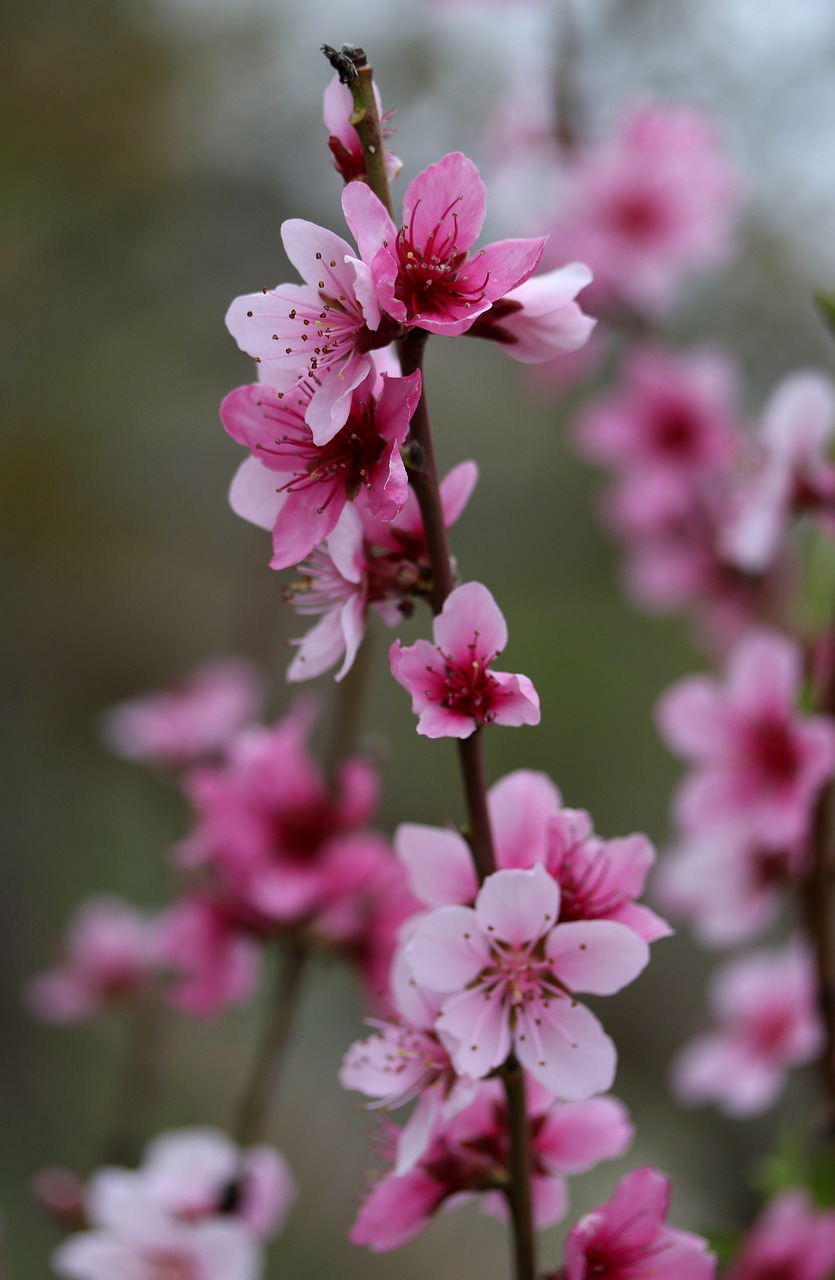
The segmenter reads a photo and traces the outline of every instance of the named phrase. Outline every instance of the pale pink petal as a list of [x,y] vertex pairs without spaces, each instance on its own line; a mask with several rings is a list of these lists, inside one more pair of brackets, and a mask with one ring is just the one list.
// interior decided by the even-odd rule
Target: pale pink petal
[[501,1000],[486,994],[482,988],[462,991],[445,1001],[437,1021],[438,1033],[450,1050],[450,1055],[458,1072],[476,1078],[482,1078],[507,1059],[512,1043],[508,1013]]
[[612,994],[620,990],[635,978],[649,962],[649,949],[647,943],[630,929],[613,921],[597,920],[572,922],[556,926],[548,937],[546,951],[560,980],[571,990],[602,995]]
[[488,792],[488,806],[493,832],[498,868],[523,868],[546,862],[550,819],[559,811],[561,799],[558,789],[546,774],[527,770],[517,770],[494,784]]
[[395,226],[382,203],[366,184],[361,182],[351,182],[344,188],[342,195],[342,208],[347,223],[357,243],[362,261],[370,265],[385,240],[393,247],[397,233]]
[[232,480],[229,492],[229,503],[235,514],[262,529],[272,531],[279,513],[286,499],[286,494],[278,492],[276,472],[265,467],[256,457],[250,456],[243,461]]
[[345,641],[340,607],[326,613],[306,634],[301,640],[291,642],[298,646],[298,651],[287,669],[286,678],[289,682],[299,682],[314,678],[323,673],[333,666],[345,652]]
[[835,427],[835,392],[830,377],[811,370],[804,370],[787,377],[779,384],[764,410],[762,432],[765,441],[784,456],[804,461],[811,455],[821,453],[831,438]]
[[559,906],[559,889],[556,883],[540,864],[528,870],[501,870],[487,877],[476,899],[475,910],[482,928],[502,942],[518,945],[538,939],[552,927],[557,918]]
[[493,707],[494,723],[510,727],[539,724],[541,716],[539,697],[530,679],[522,674],[514,675],[497,672],[492,673],[498,691]]
[[274,552],[270,562],[270,568],[278,570],[298,565],[333,531],[346,504],[347,500],[344,488],[333,488],[328,505],[320,506],[322,496],[319,486],[310,486],[276,496],[284,499],[279,508],[273,529],[273,542]]
[[436,643],[446,652],[457,657],[464,653],[477,635],[477,650],[480,655],[492,656],[503,651],[507,643],[507,627],[503,616],[491,593],[483,584],[474,581],[466,583],[452,591],[445,602],[441,614],[435,619],[434,630]]
[[306,284],[316,289],[320,289],[320,281],[324,281],[324,289],[329,295],[336,296],[344,292],[350,296],[353,292],[353,272],[346,263],[346,258],[353,260],[355,256],[353,248],[349,243],[334,233],[304,219],[288,219],[281,225],[281,238],[288,258]]
[[406,948],[406,955],[418,982],[437,992],[454,992],[467,985],[479,972],[489,960],[489,948],[482,935],[475,911],[461,906],[452,905],[439,908],[419,922],[411,939]]
[[772,708],[785,715],[794,705],[801,684],[801,658],[798,646],[786,637],[777,633],[761,631],[749,635],[734,649],[728,662],[727,675],[728,695],[736,710],[759,714]]
[[558,1098],[570,1101],[580,1101],[607,1090],[614,1079],[616,1060],[615,1046],[592,1013],[580,1004],[562,998],[552,1000],[549,1006],[538,1005],[541,1017],[539,1025],[533,1025],[532,1010],[527,1009],[515,1033],[515,1051],[521,1063]]
[[583,1173],[604,1159],[613,1159],[623,1155],[630,1145],[634,1136],[634,1129],[625,1106],[614,1097],[597,1097],[586,1101],[569,1103],[555,1109],[545,1117],[537,1142],[537,1152],[549,1167],[566,1174]]
[[434,1128],[441,1114],[443,1099],[440,1089],[436,1087],[424,1091],[417,1101],[409,1119],[401,1131],[398,1141],[394,1173],[398,1176],[404,1175],[415,1167],[428,1148]]
[[314,443],[319,446],[327,444],[342,429],[349,417],[352,401],[352,393],[368,375],[369,370],[373,365],[370,355],[354,352],[349,353],[346,359],[328,368],[321,380],[321,384],[312,398],[305,415],[305,420],[312,432]]
[[335,678],[337,682],[345,677],[352,666],[364,635],[365,627],[365,603],[363,597],[358,593],[349,598],[342,607],[339,617],[345,649],[344,660]]
[[468,905],[474,901],[478,890],[478,883],[469,846],[457,832],[433,827],[406,823],[397,828],[394,839],[395,853],[408,870],[410,889],[419,900],[430,907],[455,904]]
[[477,464],[473,461],[465,461],[455,467],[444,477],[439,486],[441,503],[445,525],[449,528],[456,523],[468,503],[477,482],[479,473]]
[[656,719],[663,737],[674,750],[688,758],[708,758],[727,748],[730,719],[725,696],[713,679],[701,676],[692,676],[677,682],[662,697],[656,707]]

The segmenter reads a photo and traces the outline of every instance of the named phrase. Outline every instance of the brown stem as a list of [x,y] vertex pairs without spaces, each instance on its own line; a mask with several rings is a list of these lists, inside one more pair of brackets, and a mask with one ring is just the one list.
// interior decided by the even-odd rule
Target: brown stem
[[345,45],[338,51],[327,45],[323,45],[322,50],[339,74],[341,80],[350,88],[354,102],[354,108],[350,120],[360,139],[368,185],[383,204],[394,222],[394,217],[385,159],[385,150],[377,105],[373,85],[373,68],[369,65],[365,51],[355,46]]
[[511,1179],[507,1194],[513,1225],[515,1267],[517,1280],[533,1280],[536,1275],[536,1245],[533,1220],[530,1174],[531,1159],[530,1144],[530,1128],[526,1102],[525,1072],[512,1056],[502,1071],[506,1095],[511,1157]]
[[246,1146],[260,1136],[270,1104],[274,1100],[278,1075],[286,1049],[293,1018],[301,979],[308,953],[302,944],[292,944],[286,948],[282,964],[276,975],[274,996],[252,1066],[250,1075],[240,1100],[234,1131],[240,1146]]
[[[512,1058],[502,1073],[506,1095],[511,1156],[511,1183],[507,1193],[511,1214],[516,1280],[536,1280],[536,1255],[531,1198],[529,1125],[526,1106],[524,1074]],[[433,576],[431,603],[436,616],[454,586],[454,578],[440,496],[437,471],[426,399],[424,391],[410,428],[410,441],[417,464],[409,474],[420,508]],[[481,882],[497,868],[487,801],[487,789],[481,729],[477,729],[470,737],[459,742],[459,754],[469,819],[469,836],[475,865]],[[421,368],[426,335],[414,330],[399,343],[402,373],[407,375]]]

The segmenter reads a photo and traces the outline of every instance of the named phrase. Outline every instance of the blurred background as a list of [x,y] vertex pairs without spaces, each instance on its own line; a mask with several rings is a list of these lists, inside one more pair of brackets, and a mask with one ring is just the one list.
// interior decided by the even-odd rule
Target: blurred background
[[[33,1024],[21,1007],[22,982],[49,961],[68,915],[80,897],[107,888],[154,909],[170,889],[164,854],[186,829],[187,814],[174,789],[144,770],[109,758],[97,738],[96,717],[116,700],[166,682],[216,652],[242,651],[269,669],[275,714],[287,705],[285,641],[305,628],[284,606],[265,535],[232,516],[225,493],[240,453],[218,425],[218,401],[253,370],[223,328],[232,296],[292,277],[279,245],[281,219],[301,215],[340,229],[340,180],[329,163],[320,99],[330,73],[318,46],[350,41],[369,50],[408,179],[450,149],[489,164],[485,120],[502,116],[508,87],[557,62],[561,5],[332,0],[320,7],[265,0],[34,0],[0,9],[2,363],[0,561],[4,591],[3,733],[4,841],[0,1194],[9,1276],[44,1276],[57,1234],[29,1197],[29,1178],[44,1164],[64,1163],[85,1172],[98,1160],[125,1051],[118,1025],[53,1031]],[[427,373],[442,465],[476,457],[482,481],[453,541],[463,575],[488,582],[510,623],[509,667],[532,677],[544,705],[540,728],[489,736],[490,777],[523,765],[549,771],[569,804],[590,809],[602,835],[644,830],[662,844],[676,767],[655,736],[651,707],[665,685],[700,662],[683,623],[641,616],[620,597],[614,549],[594,521],[595,478],[571,453],[563,427],[571,403],[538,398],[521,368],[484,344],[431,342]],[[752,413],[778,375],[801,364],[832,368],[832,349],[811,305],[811,288],[835,286],[835,8],[826,0],[585,0],[574,8],[573,86],[589,132],[604,131],[625,99],[656,98],[696,104],[712,112],[749,192],[734,263],[689,290],[668,331],[676,343],[723,342],[742,363]],[[470,1209],[440,1219],[395,1258],[369,1256],[344,1240],[371,1156],[368,1119],[334,1079],[361,1010],[350,979],[334,966],[309,985],[270,1135],[287,1154],[301,1184],[301,1203],[273,1252],[270,1275],[401,1276],[506,1274],[503,1229]],[[658,945],[649,971],[603,1015],[622,1055],[616,1091],[631,1106],[639,1137],[623,1168],[652,1160],[676,1177],[675,1221],[694,1229],[730,1222],[748,1208],[745,1174],[807,1101],[797,1081],[780,1111],[763,1122],[732,1125],[710,1114],[677,1112],[665,1089],[669,1054],[702,1020],[704,960],[682,937]],[[362,738],[380,761],[385,781],[384,830],[405,819],[438,823],[463,817],[450,745],[418,739],[406,696],[384,672],[389,633],[380,628]],[[173,1020],[165,1057],[171,1085],[150,1126],[228,1121],[256,1030],[252,1010],[214,1025]],[[618,1171],[606,1166],[573,1184],[578,1212],[609,1195]],[[514,192],[497,193],[491,237],[510,234]]]

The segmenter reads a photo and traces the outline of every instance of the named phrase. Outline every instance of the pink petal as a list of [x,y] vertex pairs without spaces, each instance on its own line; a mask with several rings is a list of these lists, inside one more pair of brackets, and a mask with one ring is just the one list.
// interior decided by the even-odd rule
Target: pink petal
[[436,643],[447,653],[457,657],[464,657],[476,634],[478,638],[478,654],[491,656],[502,652],[507,642],[507,627],[503,616],[489,590],[480,582],[468,582],[452,591],[445,602],[441,613],[434,621],[434,634]]
[[229,491],[229,504],[235,514],[260,528],[271,532],[285,499],[285,494],[277,492],[276,473],[263,466],[257,458],[250,456],[241,464],[232,480]]
[[298,651],[289,666],[286,675],[287,682],[298,682],[314,678],[328,670],[345,653],[345,640],[342,626],[341,609],[337,607],[327,612],[306,634],[301,640],[290,642],[299,646]]
[[609,1089],[614,1078],[616,1063],[616,1048],[592,1013],[583,1006],[564,998],[551,1000],[549,1007],[538,1006],[541,1017],[539,1025],[532,1026],[532,1010],[528,1009],[516,1029],[514,1047],[520,1062],[558,1098],[573,1101],[584,1100]]
[[393,247],[397,231],[383,204],[364,182],[352,182],[347,185],[342,194],[342,207],[346,221],[357,244],[363,262],[370,265],[386,240]]
[[634,1136],[634,1130],[626,1107],[614,1097],[599,1097],[580,1102],[566,1104],[547,1115],[537,1141],[537,1153],[549,1166],[562,1173],[573,1174],[584,1172],[603,1160],[617,1158],[627,1150]]
[[469,908],[452,905],[439,908],[419,922],[411,939],[406,948],[406,956],[418,983],[440,993],[457,991],[465,986],[478,974],[490,958],[489,948],[483,937],[475,911]]
[[457,1072],[478,1079],[482,1078],[506,1059],[512,1046],[508,1012],[501,1000],[485,993],[483,989],[477,988],[451,996],[444,1002],[436,1024],[439,1035],[448,1047]]
[[458,251],[470,249],[480,233],[486,210],[485,188],[475,165],[460,152],[449,154],[419,174],[408,187],[403,201],[403,223],[417,246],[424,246],[440,223],[441,229],[436,238],[436,253],[447,257],[454,243]]
[[522,725],[538,725],[541,717],[539,697],[530,679],[522,674],[514,675],[497,672],[492,672],[493,678],[499,688],[493,704],[494,723],[509,727],[518,727]]
[[305,420],[310,428],[316,445],[322,446],[330,442],[346,423],[350,413],[353,392],[364,380],[373,364],[370,354],[351,353],[345,360],[328,368],[306,411]]
[[678,753],[688,758],[700,759],[709,758],[727,749],[730,720],[724,694],[713,679],[701,676],[692,676],[677,682],[661,698],[656,708],[656,719],[660,731],[666,742]]
[[520,285],[530,277],[539,265],[547,238],[528,239],[506,240],[488,245],[478,256],[478,271],[486,270],[489,274],[485,287],[487,297],[492,303]]
[[273,530],[273,555],[269,566],[275,571],[300,564],[335,528],[347,500],[343,486],[332,490],[331,500],[324,506],[319,505],[329,493],[330,486],[316,484],[293,491],[287,491],[279,497],[285,498],[277,514]]
[[281,237],[287,257],[308,286],[318,290],[320,281],[324,281],[324,292],[337,298],[341,292],[353,297],[354,273],[346,263],[346,258],[355,258],[353,247],[346,241],[332,232],[305,219],[288,219],[281,226]]
[[478,479],[478,468],[476,462],[466,461],[453,468],[440,483],[440,496],[445,525],[449,528],[456,523],[469,501]]
[[517,770],[493,785],[488,794],[488,806],[493,832],[498,868],[523,868],[546,862],[550,821],[559,809],[561,798],[556,786],[546,774],[527,770]]
[[473,902],[478,891],[478,882],[469,847],[463,837],[454,831],[408,823],[398,826],[394,839],[395,853],[407,869],[410,889],[419,900],[430,907],[455,904],[468,905]]
[[476,899],[475,910],[482,928],[503,942],[519,945],[538,939],[551,929],[557,918],[559,906],[559,889],[556,883],[540,864],[528,870],[501,870],[487,877]]
[[645,941],[625,926],[608,920],[571,922],[556,926],[548,937],[546,951],[556,973],[569,990],[604,995],[619,991],[636,977],[648,963],[649,949]]

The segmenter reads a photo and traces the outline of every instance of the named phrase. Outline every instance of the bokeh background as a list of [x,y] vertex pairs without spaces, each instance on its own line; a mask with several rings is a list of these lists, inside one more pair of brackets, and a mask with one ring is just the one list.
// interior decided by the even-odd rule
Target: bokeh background
[[[170,890],[164,852],[185,831],[186,813],[175,791],[153,776],[105,755],[95,725],[102,708],[168,680],[215,652],[238,650],[262,662],[274,678],[273,712],[287,705],[284,640],[303,629],[283,604],[264,536],[234,518],[224,496],[240,453],[219,427],[216,408],[225,391],[251,377],[251,365],[226,334],[222,317],[232,296],[288,277],[278,235],[284,216],[304,216],[338,228],[340,180],[330,166],[319,101],[330,73],[318,45],[351,40],[371,53],[407,178],[451,148],[488,160],[484,121],[501,110],[508,83],[556,59],[561,4],[337,0],[315,6],[284,0],[33,0],[0,8],[0,306],[2,310],[0,562],[4,592],[2,763],[5,826],[2,897],[0,1202],[8,1276],[45,1276],[56,1235],[27,1192],[32,1173],[53,1162],[88,1171],[100,1157],[126,1048],[118,1025],[55,1031],[34,1026],[21,1007],[21,984],[46,963],[77,899],[107,887],[153,909]],[[573,457],[563,429],[571,404],[536,399],[521,370],[486,344],[432,341],[427,365],[441,462],[477,457],[482,481],[454,539],[462,574],[488,582],[510,621],[509,667],[529,673],[543,697],[542,727],[489,736],[490,776],[524,765],[548,770],[570,804],[589,808],[606,836],[641,828],[662,843],[675,767],[656,737],[650,711],[660,690],[700,661],[683,623],[640,616],[618,594],[615,552],[594,522],[595,477]],[[585,0],[576,4],[573,79],[588,129],[604,130],[624,99],[655,97],[698,104],[713,112],[749,191],[734,263],[689,290],[668,331],[676,343],[724,342],[743,364],[752,412],[778,375],[801,364],[832,368],[832,350],[811,303],[811,288],[835,285],[835,8],[827,0]],[[371,1156],[368,1119],[335,1083],[340,1054],[357,1032],[358,996],[342,971],[324,967],[309,985],[271,1130],[301,1182],[302,1202],[274,1251],[269,1274],[363,1276],[506,1275],[503,1229],[469,1209],[441,1219],[396,1258],[370,1257],[344,1240]],[[631,1105],[639,1137],[623,1168],[651,1160],[676,1175],[675,1218],[692,1229],[730,1223],[750,1206],[749,1172],[809,1102],[799,1081],[776,1116],[742,1126],[673,1108],[664,1071],[672,1049],[701,1023],[705,962],[683,937],[658,945],[650,970],[604,1013],[622,1055],[616,1091]],[[460,820],[452,746],[417,738],[405,695],[383,671],[388,634],[380,630],[361,736],[380,761],[387,791],[381,822]],[[257,1010],[207,1025],[172,1021],[164,1056],[169,1086],[147,1126],[228,1121],[252,1046]],[[607,1166],[574,1184],[579,1211],[609,1194],[617,1172]],[[506,235],[515,192],[500,192],[492,231]]]

